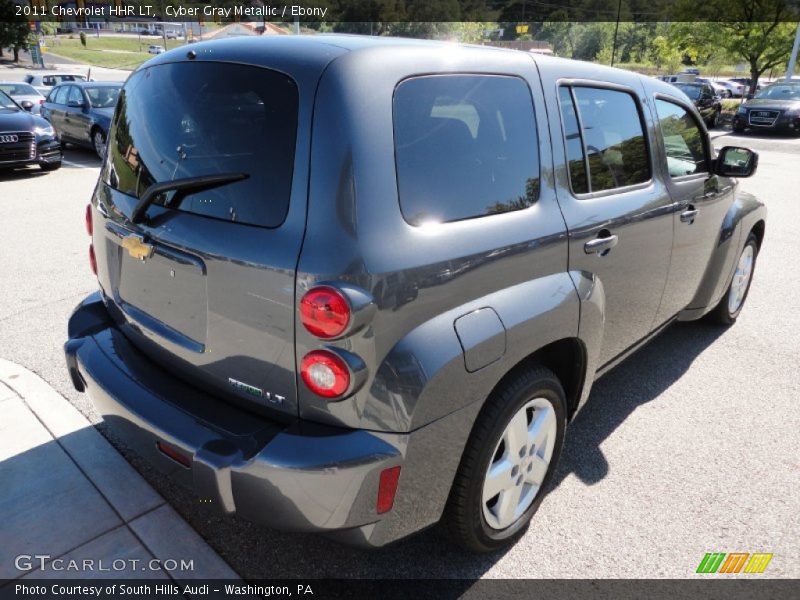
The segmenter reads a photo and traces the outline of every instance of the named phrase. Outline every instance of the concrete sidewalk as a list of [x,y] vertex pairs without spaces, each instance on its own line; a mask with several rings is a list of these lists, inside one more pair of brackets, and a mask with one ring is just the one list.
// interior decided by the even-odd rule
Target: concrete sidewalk
[[127,462],[71,404],[35,374],[11,362],[0,359],[0,533],[0,579],[33,578],[161,578],[179,581],[198,578],[239,578],[236,574]]

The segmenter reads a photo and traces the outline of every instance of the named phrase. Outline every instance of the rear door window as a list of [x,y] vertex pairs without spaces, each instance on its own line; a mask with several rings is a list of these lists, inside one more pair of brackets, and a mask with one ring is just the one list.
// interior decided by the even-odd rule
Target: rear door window
[[268,227],[280,227],[288,211],[293,170],[297,126],[298,94],[294,81],[286,75],[259,67],[211,62],[163,64],[138,71],[131,76],[120,94],[108,145],[108,160],[104,173],[104,182],[123,193],[139,198],[150,185],[209,174],[244,173],[247,179],[177,197],[174,192],[163,193],[154,203],[173,209],[218,219]]
[[403,216],[411,224],[420,225],[432,222],[449,222],[522,209],[532,205],[538,197],[540,177],[537,135],[531,94],[525,82],[518,77],[486,75],[437,75],[408,79],[398,85],[394,98],[395,154],[400,205]]
[[[651,179],[651,163],[641,114],[638,103],[632,94],[620,90],[576,85],[562,88],[559,98],[568,156],[568,165],[573,193],[600,192],[645,183]],[[582,146],[578,148],[575,134],[576,120]],[[589,175],[587,187],[585,171],[588,164]]]

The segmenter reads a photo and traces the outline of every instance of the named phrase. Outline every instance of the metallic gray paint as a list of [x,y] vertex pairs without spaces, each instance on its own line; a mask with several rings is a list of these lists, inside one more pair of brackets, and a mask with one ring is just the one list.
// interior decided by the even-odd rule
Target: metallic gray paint
[[[585,366],[565,388],[574,387],[578,406],[586,402],[594,377],[612,367],[678,313],[687,318],[703,314],[723,294],[747,232],[766,216],[762,203],[736,192],[735,181],[713,177],[718,194],[700,209],[694,224],[678,224],[686,199],[668,179],[652,98],[676,93],[673,86],[618,70],[515,52],[417,41],[335,36],[284,39],[233,40],[194,44],[195,59],[180,49],[156,56],[148,65],[181,60],[217,60],[259,65],[289,73],[297,83],[301,103],[292,197],[286,223],[274,230],[236,225],[152,206],[150,223],[137,228],[128,219],[136,201],[99,184],[94,197],[95,241],[101,290],[116,290],[120,249],[109,242],[115,228],[147,234],[174,264],[207,269],[208,321],[205,336],[213,352],[197,353],[124,312],[113,298],[91,297],[73,314],[65,353],[76,389],[86,389],[107,419],[129,433],[137,448],[224,511],[286,529],[331,532],[347,542],[380,546],[439,520],[465,444],[483,403],[505,376],[539,349],[566,340],[577,340]],[[429,227],[414,227],[403,220],[398,202],[392,133],[392,96],[399,81],[425,73],[495,73],[522,77],[530,88],[538,128],[541,175],[540,198],[528,209]],[[566,78],[625,87],[640,100],[653,162],[651,182],[616,193],[580,199],[570,192],[558,107],[558,82]],[[358,382],[344,399],[331,402],[315,396],[297,381],[296,365],[309,350],[324,347],[359,359]],[[307,289],[322,283],[341,288],[355,311],[347,336],[324,342],[307,333],[294,307]],[[287,397],[278,411],[214,385],[217,377],[232,378]],[[383,515],[374,514],[379,470],[399,464],[403,467],[393,510]],[[586,255],[582,246],[605,228],[620,236],[608,256]],[[700,259],[673,251],[673,233],[681,226],[704,234],[694,242]],[[191,455],[194,469],[187,471],[154,449],[158,438]],[[680,293],[664,304],[667,281],[683,281]],[[189,301],[186,290],[174,289],[176,301]],[[686,260],[700,260],[700,270],[686,268]],[[689,195],[708,182],[688,183]]]

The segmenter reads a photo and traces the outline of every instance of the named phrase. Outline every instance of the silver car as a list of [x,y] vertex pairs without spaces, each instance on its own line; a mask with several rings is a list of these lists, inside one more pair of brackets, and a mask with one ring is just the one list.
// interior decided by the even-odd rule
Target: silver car
[[0,82],[0,89],[7,94],[24,109],[34,114],[41,114],[41,106],[44,102],[45,98],[42,94],[29,84],[20,82]]

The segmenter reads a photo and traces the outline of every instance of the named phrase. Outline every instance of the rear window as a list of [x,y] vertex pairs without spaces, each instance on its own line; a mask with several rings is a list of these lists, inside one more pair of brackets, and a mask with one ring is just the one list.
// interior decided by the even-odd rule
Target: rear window
[[34,88],[27,84],[23,83],[4,83],[0,85],[0,89],[11,96],[32,95],[40,95]]
[[532,99],[526,83],[517,77],[486,75],[440,75],[413,78],[402,82],[395,91],[394,104],[395,151],[400,204],[404,218],[413,225],[455,221],[527,208],[536,201],[540,189],[538,143]]
[[293,80],[286,75],[258,67],[220,63],[173,63],[148,68],[133,74],[120,94],[110,136],[104,178],[107,184],[125,194],[139,198],[151,184],[211,174],[244,173],[249,178],[211,189],[183,195],[178,202],[171,202],[175,192],[165,192],[154,203],[173,209],[218,219],[275,228],[284,221],[289,205],[297,126],[298,92]]

